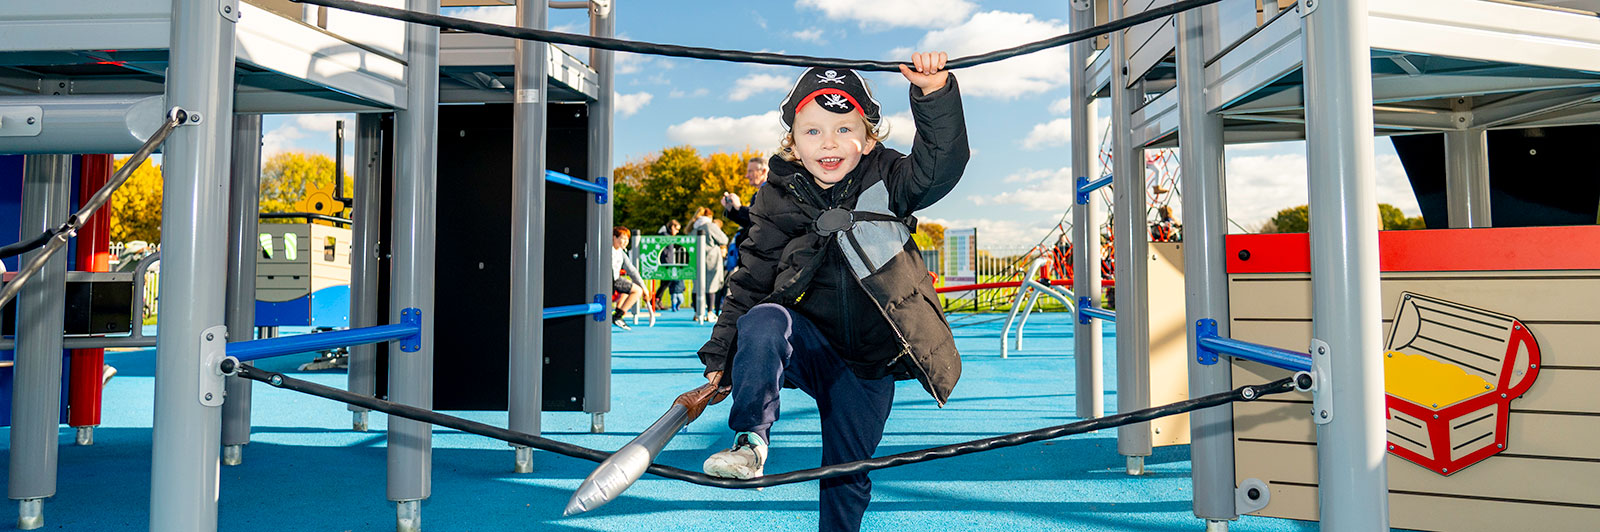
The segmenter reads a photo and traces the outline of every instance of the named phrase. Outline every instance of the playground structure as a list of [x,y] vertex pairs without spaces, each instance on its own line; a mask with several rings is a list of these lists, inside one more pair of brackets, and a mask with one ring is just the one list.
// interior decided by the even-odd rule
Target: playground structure
[[[163,312],[159,338],[150,529],[215,531],[219,449],[248,424],[248,381],[222,379],[250,359],[352,344],[350,395],[365,397],[352,424],[365,429],[365,408],[392,405],[431,410],[434,343],[438,103],[448,101],[510,101],[514,118],[509,324],[561,318],[582,331],[584,406],[598,428],[609,405],[609,331],[600,301],[545,308],[546,233],[545,104],[563,99],[588,103],[587,178],[553,179],[585,190],[584,295],[601,296],[609,283],[610,51],[595,49],[587,67],[549,45],[518,39],[512,61],[503,61],[508,43],[477,34],[439,34],[437,29],[277,1],[152,0],[98,4],[99,13],[45,3],[0,7],[3,57],[21,73],[0,81],[18,95],[0,99],[0,153],[29,153],[27,174],[52,201],[24,224],[29,233],[65,223],[67,153],[127,152],[143,146],[166,115]],[[1124,415],[1154,404],[1156,308],[1182,308],[1188,397],[1224,395],[1239,381],[1270,377],[1218,353],[1290,369],[1295,385],[1312,392],[1315,429],[1315,469],[1275,477],[1250,454],[1242,415],[1219,407],[1190,412],[1195,515],[1216,531],[1245,512],[1321,519],[1323,530],[1374,531],[1391,525],[1391,507],[1411,525],[1429,529],[1443,513],[1468,528],[1490,525],[1475,517],[1502,505],[1426,506],[1449,498],[1390,492],[1391,469],[1386,463],[1383,308],[1372,149],[1374,133],[1445,132],[1451,227],[1488,227],[1486,129],[1599,123],[1600,17],[1563,9],[1477,0],[1384,2],[1320,0],[1261,10],[1256,0],[1127,3],[1074,0],[1070,20],[1074,30],[1181,6],[1188,10],[1113,33],[1103,52],[1087,39],[1071,43],[1073,139],[1090,139],[1097,96],[1112,107],[1110,180],[1094,169],[1091,142],[1074,143],[1072,160],[1085,192],[1112,185],[1118,290],[1115,315],[1079,302],[1075,339],[1078,418],[1104,420],[1101,325],[1116,320],[1119,405]],[[229,182],[253,183],[257,143],[236,141],[260,133],[259,112],[361,111],[352,261],[351,330],[279,339],[237,338],[253,326],[241,268],[256,251],[253,190]],[[1308,293],[1294,315],[1304,333],[1267,339],[1247,333],[1229,272],[1222,199],[1223,144],[1302,138],[1307,139],[1312,226],[1297,283]],[[12,438],[11,489],[24,529],[43,525],[43,500],[54,492],[54,442],[62,340],[54,330],[65,265],[55,264],[20,298],[15,397]],[[1151,281],[1148,192],[1140,151],[1181,143],[1183,260],[1185,303]],[[509,327],[509,366],[510,388],[508,441],[517,441],[513,469],[529,473],[541,405],[543,327]],[[396,413],[389,423],[389,500],[396,502],[396,528],[417,531],[430,487],[430,425]],[[1596,493],[1564,484],[1510,503],[1527,512],[1563,511],[1557,528],[1592,522],[1600,501],[1569,499]],[[588,7],[596,37],[615,32],[611,3],[519,1],[519,27],[541,29],[548,7]],[[1156,442],[1153,420],[1118,426],[1118,450],[1136,475]],[[1099,246],[1083,245],[1073,254],[1077,300],[1100,301]],[[1080,195],[1073,210],[1073,242],[1097,242],[1104,207]],[[392,260],[387,318],[377,315],[377,243]],[[389,341],[388,401],[376,401],[375,347]],[[382,175],[394,179],[390,237],[378,237]],[[1489,435],[1535,441],[1510,409],[1511,427]],[[1507,270],[1593,270],[1585,264],[1527,264]],[[1582,382],[1548,378],[1534,389],[1584,389]],[[439,2],[407,0],[408,11],[434,13]],[[339,32],[355,26],[383,29],[359,38]],[[1489,457],[1450,480],[1492,469]],[[1546,342],[1538,356],[1572,358]],[[1309,445],[1284,462],[1310,462]],[[151,93],[166,95],[150,120]],[[51,30],[62,23],[85,28],[69,34]],[[80,120],[56,129],[58,113]],[[1594,361],[1571,358],[1568,367],[1593,367]],[[1544,328],[1519,310],[1503,312]],[[1270,497],[1294,501],[1280,511]]]

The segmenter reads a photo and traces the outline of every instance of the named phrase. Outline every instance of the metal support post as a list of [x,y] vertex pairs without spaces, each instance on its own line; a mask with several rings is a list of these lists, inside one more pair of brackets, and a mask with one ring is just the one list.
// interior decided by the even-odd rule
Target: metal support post
[[1373,137],[1372,86],[1367,0],[1307,2],[1301,4],[1304,21],[1304,64],[1310,219],[1310,266],[1312,281],[1314,367],[1313,373],[1332,375],[1331,382],[1318,382],[1318,394],[1332,394],[1330,416],[1317,419],[1319,505],[1323,531],[1364,531],[1389,529],[1388,490],[1385,459],[1386,421],[1383,363]]
[[[1116,299],[1116,350],[1118,411],[1124,413],[1150,407],[1149,376],[1148,289],[1145,283],[1148,266],[1148,225],[1146,221],[1146,175],[1142,147],[1132,145],[1131,115],[1142,100],[1140,91],[1131,90],[1127,72],[1127,51],[1122,32],[1111,36],[1110,51],[1113,63],[1111,84],[1112,122],[1115,278],[1117,282]],[[1151,454],[1153,444],[1150,424],[1146,422],[1118,427],[1118,452],[1127,457],[1127,472],[1131,475],[1143,474],[1143,459]],[[1116,19],[1125,16],[1123,2],[1111,2],[1111,18]]]
[[[1217,320],[1220,335],[1228,336],[1228,299],[1224,237],[1227,232],[1225,210],[1223,125],[1221,116],[1206,112],[1204,68],[1203,14],[1195,10],[1177,14],[1177,56],[1182,182],[1187,323],[1207,318]],[[1236,520],[1232,415],[1230,409],[1204,409],[1190,413],[1191,448],[1194,515],[1211,523]],[[1188,326],[1188,382],[1190,398],[1231,390],[1231,364],[1200,364],[1194,328]]]
[[706,255],[706,240],[705,228],[710,226],[704,226],[695,232],[694,277],[695,288],[694,293],[694,321],[698,323],[707,321],[708,306],[705,301],[707,294],[706,287],[707,279],[705,274],[704,259]]
[[[543,326],[544,284],[545,152],[547,61],[548,44],[518,39],[515,43],[515,84],[511,237],[509,401],[508,416],[510,430],[536,435],[541,433],[543,356]],[[548,11],[547,0],[518,0],[517,9],[518,26],[531,29],[546,29]],[[532,473],[532,449],[514,445],[515,450],[514,473]]]
[[166,80],[168,104],[188,110],[189,124],[174,131],[164,144],[164,190],[162,236],[161,327],[158,339],[155,383],[150,530],[188,532],[217,530],[221,398],[203,391],[223,387],[221,374],[204,369],[203,363],[221,354],[226,341],[223,323],[226,264],[227,224],[228,180],[234,87],[235,25],[238,15],[235,4],[219,0],[173,0],[170,61]]
[[[100,424],[105,372],[104,350],[100,348],[72,350],[68,364],[68,421],[76,430],[75,444],[83,446],[93,445],[95,427]],[[109,261],[110,211],[97,209],[78,232],[75,254],[75,269],[79,271],[96,272],[110,272]],[[109,182],[113,172],[111,154],[82,155],[78,191],[81,204],[86,201],[92,201],[92,197]]]
[[[355,186],[352,211],[351,291],[350,328],[378,326],[382,318],[378,314],[378,278],[380,270],[381,196],[383,169],[387,161],[383,161],[382,114],[360,114],[357,119]],[[364,344],[351,347],[349,351],[348,388],[351,392],[369,396],[376,395],[376,373],[378,344]],[[353,430],[365,432],[368,428],[368,409],[351,405]]]
[[[1490,189],[1487,144],[1487,130],[1482,127],[1444,132],[1446,164],[1446,187],[1448,222],[1449,228],[1482,228],[1491,226]],[[1469,116],[1472,111],[1471,98],[1463,97],[1452,100],[1452,112]]]
[[[51,257],[33,280],[22,288],[17,298],[16,364],[13,368],[12,415],[10,444],[8,497],[20,501],[18,528],[26,530],[43,527],[43,498],[54,496],[57,486],[58,433],[60,410],[63,356],[62,335],[65,307],[66,255],[58,253]],[[59,227],[72,212],[70,202],[72,167],[72,155],[29,155],[25,157],[21,227],[23,235],[32,235]],[[42,250],[23,254],[21,263],[28,263]]]
[[[228,209],[228,256],[225,303],[227,324],[231,341],[250,341],[254,327],[255,283],[258,223],[261,152],[262,116],[252,114],[240,114],[233,117],[233,138],[230,191]],[[243,446],[249,444],[251,432],[252,381],[235,376],[226,377],[226,398],[222,412],[222,464],[237,465],[242,463]]]
[[[1069,45],[1070,61],[1071,105],[1070,115],[1072,139],[1081,139],[1071,143],[1071,166],[1076,176],[1097,177],[1101,174],[1096,154],[1099,144],[1099,131],[1094,126],[1100,105],[1091,97],[1087,67],[1093,41],[1080,41]],[[1100,245],[1098,227],[1105,213],[1099,202],[1092,198],[1087,203],[1073,206],[1074,283],[1071,289],[1081,302],[1087,300],[1090,307],[1099,308],[1101,297]],[[1104,413],[1104,385],[1103,378],[1102,325],[1097,319],[1086,322],[1079,321],[1074,326],[1074,340],[1076,416],[1085,419],[1102,417]],[[1094,13],[1091,1],[1073,5],[1070,14],[1070,25],[1073,31],[1080,31],[1094,25]]]
[[[591,48],[590,65],[597,73],[596,100],[589,103],[588,128],[588,170],[591,175],[605,178],[608,199],[611,195],[612,156],[614,52]],[[609,320],[585,320],[584,365],[585,384],[583,410],[591,414],[591,432],[604,432],[603,413],[610,411],[611,368],[611,325]],[[613,222],[613,202],[590,203],[585,222],[591,236],[586,248],[590,250],[585,294],[609,294],[611,290],[610,254],[612,250],[610,233]],[[591,34],[600,37],[614,37],[616,24],[615,5],[610,3],[595,3],[591,9]]]
[[[417,350],[403,350],[397,341],[389,344],[388,390],[392,401],[431,410],[433,401],[433,345],[436,212],[438,83],[439,73],[439,29],[411,23],[407,27],[407,109],[397,112],[395,128],[397,138],[392,237],[394,241],[391,290],[388,323],[402,322],[402,309],[420,309],[422,338]],[[420,501],[431,496],[431,424],[391,417],[389,421],[387,453],[387,498],[397,503],[397,530],[404,532],[420,531]],[[407,0],[407,9],[432,14],[439,12],[439,0]]]

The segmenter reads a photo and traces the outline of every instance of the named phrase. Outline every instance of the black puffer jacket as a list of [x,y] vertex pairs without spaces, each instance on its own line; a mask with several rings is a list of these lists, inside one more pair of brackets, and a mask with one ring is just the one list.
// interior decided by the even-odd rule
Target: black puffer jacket
[[[824,237],[813,230],[817,214],[830,208],[873,209],[867,203],[888,205],[882,218],[902,218],[915,227],[911,214],[940,200],[958,184],[970,155],[958,85],[952,74],[945,88],[928,96],[911,86],[911,109],[917,132],[910,156],[881,146],[866,154],[842,182],[827,190],[820,189],[803,166],[772,157],[770,177],[752,202],[747,236],[740,245],[740,267],[729,281],[730,291],[710,340],[698,352],[708,371],[721,371],[731,365],[736,352],[737,320],[757,304],[772,302],[792,308],[815,323],[854,372],[862,378],[916,378],[942,406],[960,376],[960,359],[926,267],[908,230],[894,229],[895,221],[864,228],[860,213],[850,234],[873,232],[882,236],[887,225],[905,239],[899,250],[883,253],[881,237],[876,249],[866,250],[844,233]],[[851,268],[862,268],[862,256],[887,259],[865,261],[870,275],[854,276]]]

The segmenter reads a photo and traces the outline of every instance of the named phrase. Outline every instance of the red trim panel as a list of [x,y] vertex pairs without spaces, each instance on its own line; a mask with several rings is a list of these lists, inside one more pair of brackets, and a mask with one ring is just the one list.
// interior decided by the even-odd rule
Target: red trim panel
[[[1586,226],[1390,231],[1379,232],[1380,270],[1384,272],[1582,270],[1600,269],[1600,225]],[[1229,235],[1225,239],[1229,273],[1308,273],[1310,268],[1309,235],[1305,233]]]

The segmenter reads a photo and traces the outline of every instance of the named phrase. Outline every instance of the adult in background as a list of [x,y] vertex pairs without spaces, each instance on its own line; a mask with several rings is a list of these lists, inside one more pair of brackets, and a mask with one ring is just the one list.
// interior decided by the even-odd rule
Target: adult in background
[[[751,226],[749,215],[749,207],[742,205],[741,200],[738,195],[731,192],[725,192],[722,201],[726,217],[743,227]],[[751,186],[758,192],[767,179],[769,168],[767,158],[757,156],[747,160],[747,169],[745,176]],[[754,203],[753,196],[751,202]]]

